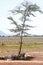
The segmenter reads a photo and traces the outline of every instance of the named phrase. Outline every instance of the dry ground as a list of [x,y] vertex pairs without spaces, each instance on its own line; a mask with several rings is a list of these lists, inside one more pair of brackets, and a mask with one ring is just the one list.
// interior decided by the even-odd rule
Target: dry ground
[[[24,61],[22,62],[20,61],[19,63],[18,61],[10,61],[9,59],[8,61],[2,61],[0,60],[0,65],[26,65],[27,64],[27,65],[43,65],[43,46],[39,47],[37,49],[36,48],[33,49],[33,48],[29,48],[29,49],[27,48],[27,49],[22,49],[22,52],[25,52],[28,55],[35,57],[31,61]],[[8,56],[8,55],[14,55],[14,54],[17,54],[19,49],[15,49],[13,48],[13,49],[12,48],[9,48],[9,49],[6,48],[6,50],[5,50],[5,48],[3,49],[3,46],[2,49],[0,47],[1,51],[0,51],[0,56]],[[43,38],[27,38],[27,39],[26,38],[22,41],[26,43],[43,43]],[[14,38],[0,38],[0,42],[2,44],[2,42],[4,43],[5,42],[5,44],[10,44],[11,43],[11,44],[14,44],[15,41],[17,43],[18,42],[18,38],[15,39],[14,41]],[[17,42],[16,41],[17,40]],[[12,41],[13,41],[13,42]],[[6,42],[7,42],[7,43]],[[7,51],[6,51],[7,50]]]
[[1,60],[3,61],[0,60],[0,65],[43,65],[43,52],[29,52],[29,55],[36,57],[30,61],[18,61],[6,60],[8,61],[4,60],[6,61]]
[[0,61],[0,65],[43,65],[43,61]]
[[[39,50],[41,51],[35,51],[29,50],[25,51],[27,50],[23,50],[21,51],[27,53],[25,54],[33,57],[35,58],[31,59],[31,61],[35,61],[33,60],[38,61],[43,61],[43,51]],[[4,51],[0,53],[0,56],[7,56],[14,55],[18,53],[18,50],[16,49],[17,50],[13,49],[11,51],[5,52]]]

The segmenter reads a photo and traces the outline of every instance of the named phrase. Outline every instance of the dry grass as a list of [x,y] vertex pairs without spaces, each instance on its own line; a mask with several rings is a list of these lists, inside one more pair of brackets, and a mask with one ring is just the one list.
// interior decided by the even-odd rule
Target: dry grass
[[[4,56],[8,55],[17,54],[19,50],[19,44],[18,46],[20,39],[21,38],[16,37],[18,38],[12,37],[0,37],[0,56]],[[31,38],[23,38],[23,43],[24,43],[22,48],[22,52],[27,52],[28,53],[32,51],[40,51],[38,52],[42,51],[43,53],[43,38],[33,38],[29,37]],[[40,44],[39,45],[39,43],[40,43]]]
[[[18,44],[20,42],[20,38],[16,37],[0,37],[0,44],[2,44],[13,45]],[[41,38],[39,37],[40,38],[36,37],[37,38],[33,37],[33,39],[31,36],[30,38],[28,37],[24,38],[26,37],[23,38],[23,43],[27,44],[32,43],[43,43],[43,38]]]

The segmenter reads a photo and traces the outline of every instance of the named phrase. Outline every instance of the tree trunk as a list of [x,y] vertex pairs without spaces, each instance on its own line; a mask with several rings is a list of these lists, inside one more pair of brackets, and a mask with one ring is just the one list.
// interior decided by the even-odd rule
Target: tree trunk
[[22,45],[23,44],[22,39],[22,35],[21,33],[20,42],[20,46],[18,55],[22,54],[21,53]]

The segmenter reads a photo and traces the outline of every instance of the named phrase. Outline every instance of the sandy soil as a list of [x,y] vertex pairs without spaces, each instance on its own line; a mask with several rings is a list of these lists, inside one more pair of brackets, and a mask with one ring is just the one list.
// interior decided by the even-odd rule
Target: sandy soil
[[35,57],[30,61],[16,61],[8,60],[10,59],[3,61],[4,60],[1,61],[0,59],[0,65],[43,65],[43,52],[41,51],[39,52],[29,52],[29,55]]
[[0,65],[43,65],[43,61],[0,61]]
[[43,52],[31,52],[28,54],[34,57],[32,60],[32,61],[36,60],[37,61],[43,61]]
[[[31,50],[31,52],[27,52],[27,56],[28,55],[35,58],[31,59],[31,61],[43,61],[43,51],[36,51],[38,52],[34,51],[32,52]],[[11,56],[9,55],[4,55],[4,57],[7,56]],[[11,55],[12,55],[12,54],[11,53]],[[3,55],[2,54],[2,56],[3,56]],[[1,57],[1,56],[0,55],[0,57]]]

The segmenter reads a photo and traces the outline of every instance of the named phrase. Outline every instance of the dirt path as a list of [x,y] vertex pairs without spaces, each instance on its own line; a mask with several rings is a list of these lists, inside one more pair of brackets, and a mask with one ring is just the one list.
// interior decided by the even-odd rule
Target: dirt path
[[34,61],[34,60],[39,61],[43,61],[43,52],[30,52],[29,54],[35,58],[31,59]]
[[0,65],[43,65],[43,61],[0,61]]

